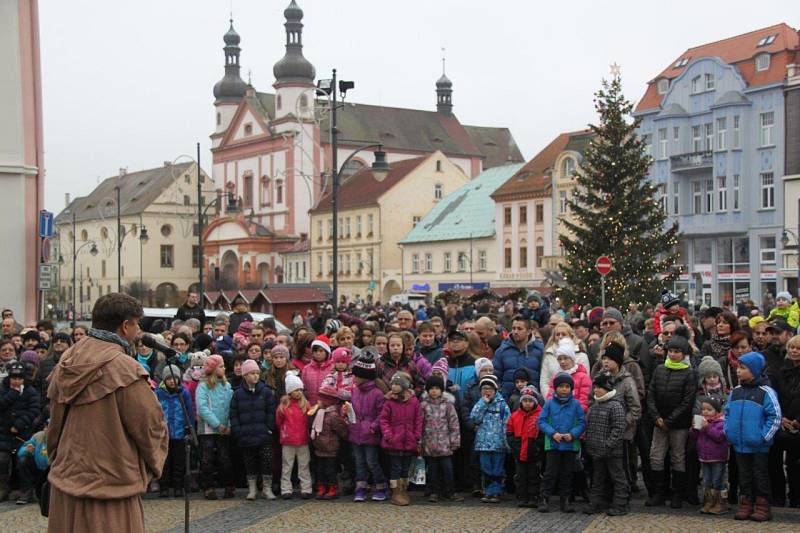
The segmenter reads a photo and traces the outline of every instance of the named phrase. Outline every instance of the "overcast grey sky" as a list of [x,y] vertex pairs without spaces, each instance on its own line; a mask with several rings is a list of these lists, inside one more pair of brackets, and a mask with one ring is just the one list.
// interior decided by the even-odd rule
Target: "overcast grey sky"
[[[463,124],[509,126],[527,160],[560,132],[579,129],[595,119],[591,97],[614,61],[621,65],[625,92],[634,101],[643,95],[646,83],[687,48],[779,23],[800,26],[797,0],[725,1],[672,0],[667,2],[576,0],[545,1],[409,0],[297,0],[304,11],[304,54],[316,67],[318,77],[329,77],[331,68],[338,68],[342,78],[355,80],[356,88],[347,95],[351,101],[435,110],[435,81],[441,73],[441,48],[446,47],[447,73],[454,84],[454,111]],[[272,66],[284,53],[283,11],[290,0],[93,0],[40,0],[47,208],[58,213],[64,206],[64,194],[87,195],[100,179],[116,174],[120,166],[133,171],[156,166],[183,153],[194,154],[196,141],[202,142],[203,167],[210,172],[209,136],[214,126],[212,85],[223,76],[222,39],[232,5],[235,27],[241,36],[243,79],[250,70],[257,91],[272,91]]]

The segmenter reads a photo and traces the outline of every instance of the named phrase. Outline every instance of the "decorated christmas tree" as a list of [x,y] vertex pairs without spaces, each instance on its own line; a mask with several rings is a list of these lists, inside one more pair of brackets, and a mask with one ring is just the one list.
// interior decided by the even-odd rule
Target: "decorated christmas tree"
[[659,190],[648,174],[652,159],[646,152],[645,143],[635,134],[639,121],[629,118],[634,105],[622,95],[620,76],[616,70],[611,81],[604,80],[594,100],[599,117],[599,125],[589,125],[594,135],[584,152],[584,157],[573,178],[577,185],[569,204],[572,220],[563,220],[566,231],[559,236],[566,257],[561,269],[566,285],[557,292],[565,302],[601,305],[601,278],[594,266],[598,256],[609,256],[614,268],[606,277],[606,303],[623,309],[631,302],[657,302],[662,288],[669,288],[676,274],[678,228],[676,223],[669,227],[665,223],[666,215],[656,196]]

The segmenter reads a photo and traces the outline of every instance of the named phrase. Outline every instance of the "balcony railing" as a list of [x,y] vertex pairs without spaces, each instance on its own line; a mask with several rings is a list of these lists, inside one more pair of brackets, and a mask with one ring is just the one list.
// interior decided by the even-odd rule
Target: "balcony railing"
[[543,256],[542,259],[541,269],[545,271],[559,271],[561,266],[565,261],[567,257],[554,255],[555,256]]
[[709,168],[713,168],[713,153],[710,151],[703,151],[670,156],[671,166],[671,170],[674,172]]

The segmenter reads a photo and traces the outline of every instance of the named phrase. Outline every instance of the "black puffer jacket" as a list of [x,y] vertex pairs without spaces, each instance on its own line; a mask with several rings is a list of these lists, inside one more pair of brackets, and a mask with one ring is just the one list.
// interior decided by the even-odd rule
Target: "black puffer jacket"
[[[10,452],[17,449],[20,445],[32,435],[34,428],[34,422],[39,415],[40,403],[40,397],[35,387],[26,382],[21,393],[10,388],[9,380],[7,376],[0,387],[0,451]],[[16,429],[16,433],[11,432],[12,427]]]
[[647,405],[648,413],[654,422],[657,418],[662,418],[669,429],[688,429],[691,424],[692,414],[697,384],[697,378],[695,370],[691,367],[679,370],[672,370],[663,365],[659,365],[654,370],[647,397]]
[[796,366],[790,361],[786,360],[779,373],[777,387],[782,414],[782,416],[790,420],[800,420],[800,367]]
[[253,392],[244,382],[234,393],[230,405],[230,421],[232,432],[238,446],[242,448],[263,446],[272,442],[272,436],[275,426],[275,420],[276,402],[274,392],[264,382],[258,381]]

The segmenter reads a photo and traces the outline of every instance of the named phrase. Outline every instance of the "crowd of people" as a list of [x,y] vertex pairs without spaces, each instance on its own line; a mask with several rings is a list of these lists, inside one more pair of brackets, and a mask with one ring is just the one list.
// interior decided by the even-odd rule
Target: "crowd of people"
[[[582,499],[584,513],[627,514],[632,494],[646,490],[646,507],[700,505],[703,514],[725,514],[734,503],[736,520],[769,521],[772,506],[800,507],[800,347],[798,303],[787,292],[779,293],[770,312],[745,305],[694,309],[666,290],[655,305],[629,308],[564,306],[535,292],[520,300],[439,301],[413,309],[399,305],[326,306],[294,316],[290,329],[278,329],[272,318],[256,324],[241,301],[231,313],[208,321],[192,294],[173,320],[146,323],[147,334],[176,351],[171,359],[138,341],[131,355],[141,365],[160,404],[169,434],[169,449],[162,475],[149,487],[164,498],[184,496],[186,435],[192,427],[198,433],[199,449],[193,451],[193,484],[209,499],[236,497],[236,486],[247,486],[246,500],[304,497],[331,501],[346,494],[356,502],[389,500],[396,505],[409,505],[412,485],[431,501],[462,501],[468,495],[488,504],[500,502],[505,494],[514,494],[519,506],[571,513]],[[46,320],[23,328],[10,310],[3,310],[0,351],[0,501],[8,498],[13,488],[18,505],[30,502],[47,469],[48,377],[71,346],[99,333],[81,326],[59,332]]]

